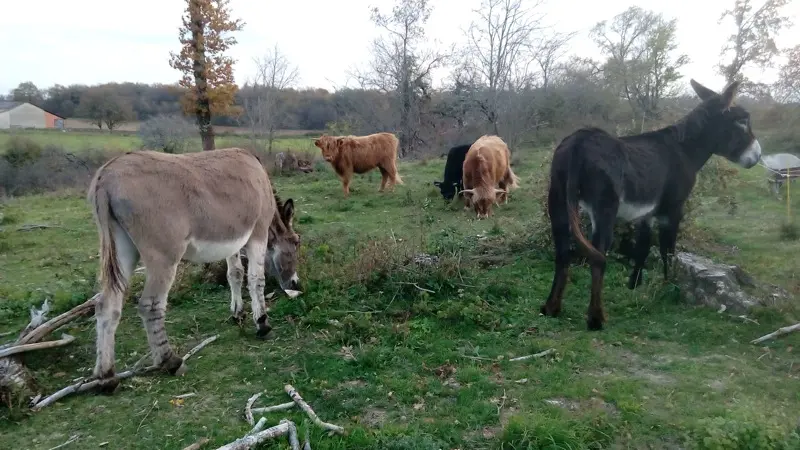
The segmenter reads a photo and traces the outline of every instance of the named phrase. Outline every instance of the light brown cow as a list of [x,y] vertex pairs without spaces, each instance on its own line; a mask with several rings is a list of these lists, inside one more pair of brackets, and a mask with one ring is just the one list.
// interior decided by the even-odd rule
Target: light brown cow
[[231,313],[240,321],[245,315],[241,292],[244,271],[238,251],[244,248],[248,258],[248,287],[258,336],[265,337],[271,329],[266,311],[264,294],[266,257],[273,265],[283,289],[297,289],[299,280],[296,271],[299,237],[292,228],[293,202],[290,198],[282,206],[276,199],[268,176],[258,158],[243,149],[233,148],[195,153],[175,155],[149,151],[131,152],[111,159],[96,172],[88,191],[100,239],[100,278],[102,290],[96,305],[97,355],[94,376],[101,380],[100,391],[112,392],[120,382],[114,377],[115,332],[120,320],[124,294],[139,259],[146,268],[146,281],[137,307],[146,331],[155,366],[174,374],[185,372],[182,359],[170,348],[165,327],[165,315],[168,293],[173,283],[179,261],[204,262],[226,260],[231,294]]
[[353,173],[361,174],[369,172],[377,167],[380,171],[382,178],[379,192],[383,192],[388,183],[393,188],[395,184],[404,184],[397,171],[396,163],[399,141],[395,135],[385,132],[363,136],[335,136],[323,135],[319,138],[314,140],[314,145],[320,148],[324,159],[331,164],[337,174],[341,178],[345,197],[349,197],[349,187]]
[[474,142],[466,154],[463,166],[463,178],[465,209],[473,206],[477,214],[477,219],[488,218],[492,213],[492,204],[498,204],[498,197],[503,203],[507,203],[509,189],[518,187],[519,178],[514,174],[510,166],[510,152],[505,142],[497,136],[489,135],[484,135]]

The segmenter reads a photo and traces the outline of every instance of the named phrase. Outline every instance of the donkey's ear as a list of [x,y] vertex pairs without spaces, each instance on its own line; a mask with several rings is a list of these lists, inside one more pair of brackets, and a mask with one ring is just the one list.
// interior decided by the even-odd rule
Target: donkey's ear
[[692,87],[701,100],[705,101],[718,95],[717,93],[712,90],[707,88],[691,78],[690,83]]
[[723,101],[724,109],[726,109],[730,107],[734,100],[742,81],[736,80],[727,87],[725,89],[721,95],[722,101]]
[[291,223],[294,215],[294,205],[292,199],[288,199],[284,204],[281,213],[285,223]]

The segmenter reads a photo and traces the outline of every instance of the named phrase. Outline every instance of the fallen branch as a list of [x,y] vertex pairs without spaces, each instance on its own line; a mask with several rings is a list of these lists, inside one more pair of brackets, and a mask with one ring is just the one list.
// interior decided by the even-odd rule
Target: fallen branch
[[322,421],[313,410],[302,398],[293,386],[287,384],[284,388],[286,392],[292,399],[311,419],[314,423],[324,429],[332,431],[337,433],[344,434],[344,428],[339,426]]
[[80,316],[92,311],[96,300],[100,297],[99,292],[82,304],[77,306],[70,310],[32,329],[27,333],[23,334],[15,344],[27,344],[41,341],[46,336],[58,328]]
[[757,344],[780,336],[786,334],[796,331],[800,330],[800,323],[798,323],[793,325],[780,328],[773,332],[751,341],[751,344]]
[[32,231],[32,230],[52,228],[63,228],[60,226],[44,224],[26,224],[16,229],[16,231],[21,232]]
[[30,313],[31,319],[29,323],[23,330],[20,334],[20,339],[28,334],[34,329],[42,325],[46,320],[46,316],[50,311],[50,307],[49,298],[46,298],[41,306],[38,310],[32,306],[30,308]]
[[553,348],[549,349],[535,354],[517,357],[509,359],[509,361],[519,361],[536,358],[540,358],[554,353],[557,351]]
[[61,444],[51,448],[50,450],[56,450],[65,447],[70,444],[78,440],[79,436],[80,435],[73,435],[70,439],[65,442]]
[[417,283],[409,282],[397,282],[397,284],[403,284],[410,285],[423,292],[432,293],[430,294],[435,294],[436,292],[432,290],[420,287]]
[[183,358],[184,362],[189,358],[195,354],[207,345],[215,341],[218,337],[218,335],[214,335],[204,340],[185,354]]
[[289,426],[288,435],[288,439],[290,444],[291,450],[300,450],[300,445],[295,424],[293,422],[286,419],[282,419],[279,424],[286,424]]
[[76,338],[67,334],[62,334],[62,338],[59,340],[34,343],[29,344],[15,345],[0,350],[0,358],[7,357],[16,354],[37,350],[59,347],[66,345],[74,341]]
[[[94,388],[100,384],[100,379],[91,380],[83,379],[60,390],[32,406],[32,410],[38,410],[54,403],[64,397],[71,394],[85,392]],[[161,368],[157,366],[150,366],[144,369],[134,370],[129,370],[118,374],[114,377],[119,380],[130,378],[136,376],[146,375],[157,371]]]
[[307,426],[304,437],[303,449],[301,450],[313,450],[311,449],[310,440],[310,436],[309,429]]
[[289,423],[282,423],[278,425],[251,435],[247,435],[228,444],[218,448],[217,450],[246,450],[258,445],[266,441],[289,433]]
[[251,430],[248,434],[249,435],[257,433],[264,429],[265,426],[267,421],[265,417],[261,417],[259,420]]
[[289,402],[272,406],[259,408],[253,408],[251,413],[258,414],[264,414],[277,411],[281,411],[290,409],[295,407],[297,403],[293,402]]
[[184,448],[183,450],[198,450],[204,445],[209,442],[209,438],[203,437],[196,442]]
[[246,403],[245,412],[245,418],[247,422],[251,427],[254,426],[254,421],[252,409],[252,406],[257,399],[264,393],[262,392],[258,392],[249,398]]
[[[54,403],[64,397],[71,394],[85,392],[94,388],[100,384],[101,380],[95,379],[90,381],[86,379],[83,379],[60,390],[46,398],[31,406],[33,410],[39,410]],[[147,375],[159,371],[161,367],[155,366],[151,366],[141,369],[137,367],[147,356],[147,354],[135,364],[133,368],[115,375],[115,379],[120,380],[138,376]],[[186,354],[183,359],[184,363],[193,355],[210,342],[214,340],[210,338],[205,340]]]

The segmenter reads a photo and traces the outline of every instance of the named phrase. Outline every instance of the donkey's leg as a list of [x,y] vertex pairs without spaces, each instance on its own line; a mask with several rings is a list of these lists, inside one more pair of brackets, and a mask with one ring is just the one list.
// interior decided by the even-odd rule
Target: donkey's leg
[[[603,306],[602,295],[606,265],[605,261],[591,261],[591,274],[592,278],[590,303],[588,308],[587,317],[587,328],[590,330],[602,330],[606,318]],[[592,244],[601,254],[605,255],[612,241],[614,224],[616,214],[617,206],[613,204],[613,207],[605,209],[601,212],[593,210],[595,218],[592,240]]]
[[252,237],[245,247],[248,259],[248,286],[251,299],[251,303],[253,318],[257,328],[256,336],[260,338],[265,338],[271,330],[271,326],[266,311],[266,307],[264,294],[265,282],[265,260],[267,253],[267,241],[266,237],[260,239]]
[[568,279],[570,260],[569,248],[570,244],[570,229],[566,201],[558,192],[557,188],[551,188],[548,198],[552,237],[555,249],[555,270],[550,292],[547,301],[540,308],[540,312],[546,316],[556,317],[561,313],[563,295]]
[[[98,390],[103,393],[112,393],[120,382],[114,378],[115,370],[115,333],[120,321],[125,292],[117,292],[112,289],[104,289],[96,302],[95,311],[97,340],[96,345],[96,363],[93,373],[94,377],[102,380]],[[123,285],[126,289],[139,259],[139,254],[135,246],[126,233],[120,228],[115,225],[113,238],[115,242],[117,258],[122,278]]]
[[652,230],[648,220],[642,220],[637,224],[636,237],[636,244],[633,250],[634,263],[634,267],[630,275],[628,285],[628,289],[635,289],[642,281],[642,270],[650,251]]
[[663,267],[664,281],[668,280],[669,264],[672,256],[674,256],[680,219],[680,215],[676,214],[672,216],[663,218],[659,218],[659,249]]
[[173,375],[181,375],[185,370],[182,358],[176,355],[170,345],[165,327],[165,317],[167,302],[167,297],[175,277],[177,268],[177,262],[167,262],[162,258],[148,264],[145,285],[138,306],[138,311],[147,333],[148,342],[153,356],[154,365],[158,366]]
[[239,250],[234,254],[226,259],[227,269],[227,279],[229,284],[231,295],[231,301],[230,306],[231,314],[231,318],[236,324],[241,324],[244,319],[245,314],[241,290],[243,282],[244,272],[244,268],[241,260]]

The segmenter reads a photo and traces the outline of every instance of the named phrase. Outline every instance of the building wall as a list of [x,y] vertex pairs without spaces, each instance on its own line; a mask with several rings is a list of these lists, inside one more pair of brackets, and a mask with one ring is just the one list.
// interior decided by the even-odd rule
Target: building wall
[[10,111],[3,111],[5,112],[0,112],[0,129],[9,129],[10,127]]
[[45,124],[46,128],[53,128],[64,129],[64,120],[60,117],[50,113],[44,110],[45,118]]
[[11,127],[34,128],[46,128],[45,112],[40,108],[28,103],[24,103],[9,111],[10,115],[10,123]]

